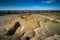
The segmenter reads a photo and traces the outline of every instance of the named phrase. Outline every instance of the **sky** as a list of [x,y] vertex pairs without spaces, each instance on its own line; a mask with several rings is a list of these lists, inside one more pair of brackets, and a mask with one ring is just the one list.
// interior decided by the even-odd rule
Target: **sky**
[[0,0],[0,10],[60,10],[60,0]]

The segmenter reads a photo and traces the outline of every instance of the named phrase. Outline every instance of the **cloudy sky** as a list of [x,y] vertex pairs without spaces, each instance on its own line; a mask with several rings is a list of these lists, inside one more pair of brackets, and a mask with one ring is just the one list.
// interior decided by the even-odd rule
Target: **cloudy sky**
[[60,0],[0,0],[0,10],[60,10]]

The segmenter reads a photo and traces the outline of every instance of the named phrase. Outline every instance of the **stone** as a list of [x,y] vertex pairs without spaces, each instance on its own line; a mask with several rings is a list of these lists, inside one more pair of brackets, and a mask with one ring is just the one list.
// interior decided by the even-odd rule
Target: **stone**
[[56,34],[52,36],[46,38],[45,40],[60,40],[60,35],[56,35]]
[[9,30],[7,31],[7,35],[10,36],[16,33],[14,32],[16,31],[19,26],[20,28],[20,26],[19,22],[16,22],[13,27]]
[[22,40],[30,40],[30,38],[29,37],[26,37],[22,38]]

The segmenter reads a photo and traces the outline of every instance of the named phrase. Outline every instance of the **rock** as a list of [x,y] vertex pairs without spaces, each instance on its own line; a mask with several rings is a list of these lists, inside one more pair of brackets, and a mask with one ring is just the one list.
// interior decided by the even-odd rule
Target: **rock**
[[35,34],[34,30],[30,31],[29,31],[24,34],[23,37],[27,37],[32,38]]
[[11,37],[4,35],[0,35],[0,40],[11,40]]
[[7,31],[2,27],[0,27],[0,35],[6,33]]
[[25,32],[22,30],[21,31],[21,27],[20,27],[16,30],[15,35],[18,37],[22,37],[23,36]]
[[22,40],[30,40],[30,38],[29,37],[26,37],[22,38]]
[[[31,28],[26,28],[26,31],[23,26],[22,26],[18,28],[15,33],[18,37],[22,37],[20,38],[22,39],[26,37],[29,37],[30,38],[34,36],[35,34],[34,30]],[[28,30],[27,31],[27,29],[28,29]]]
[[48,37],[44,40],[60,40],[60,35],[55,35],[53,36]]
[[19,22],[16,22],[14,26],[9,30],[7,31],[7,35],[10,36],[14,34],[15,34],[15,32],[20,25]]
[[15,34],[19,36],[23,36],[21,35],[24,34],[23,37],[33,37],[35,34],[33,29],[29,27],[30,28],[26,28],[22,26],[21,25],[21,29],[20,27],[16,30]]
[[[22,40],[44,40],[46,38],[55,34],[60,34],[60,20],[59,19],[60,17],[57,16],[49,16],[49,15],[47,16],[47,15],[45,16],[44,15],[40,15],[40,14],[27,15],[27,14],[24,15],[24,14],[18,16],[18,15],[14,18],[5,21],[5,23],[2,23],[3,25],[2,27],[4,27],[2,29],[0,29],[1,32],[0,32],[0,34],[4,33],[5,31],[4,30],[7,30],[6,32],[7,32],[7,35],[6,36],[0,37],[3,38],[2,40],[21,40],[22,39]],[[16,23],[16,21],[19,23],[15,24]],[[41,24],[39,25],[39,24]],[[4,30],[3,29],[4,28]],[[15,35],[13,36],[13,35]],[[39,22],[40,22],[40,23]],[[21,26],[20,26],[21,25]],[[2,30],[2,31],[1,30]],[[52,39],[51,40],[52,40]]]
[[42,25],[38,28],[34,29],[35,34],[36,32],[36,37],[39,38],[43,39],[42,40],[49,36],[52,36],[54,34],[60,34],[60,23],[56,23],[58,24],[54,23],[54,24],[49,22],[42,22],[44,21],[40,22],[40,25]]
[[11,36],[11,39],[14,40],[21,40],[19,37],[14,34],[15,35]]
[[36,36],[33,37],[29,40],[41,40],[41,39],[36,37]]
[[0,40],[22,40],[20,38],[15,35],[9,36],[2,34],[4,35],[0,35]]

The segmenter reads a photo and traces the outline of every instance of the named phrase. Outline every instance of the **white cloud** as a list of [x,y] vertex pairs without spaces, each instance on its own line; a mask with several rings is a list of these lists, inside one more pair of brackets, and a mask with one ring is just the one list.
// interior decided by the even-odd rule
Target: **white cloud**
[[57,0],[45,0],[47,1],[42,1],[42,3],[52,3],[56,1]]

